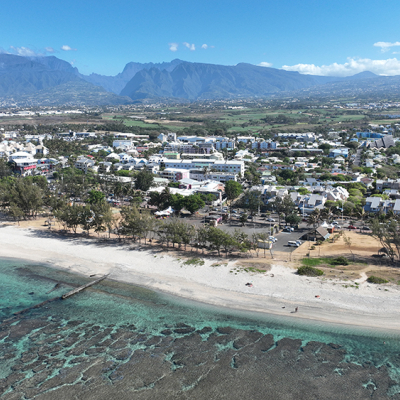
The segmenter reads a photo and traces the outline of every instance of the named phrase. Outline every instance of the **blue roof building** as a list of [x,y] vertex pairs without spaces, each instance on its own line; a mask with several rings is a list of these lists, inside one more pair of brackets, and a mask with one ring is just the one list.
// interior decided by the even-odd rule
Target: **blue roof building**
[[349,149],[347,148],[339,148],[337,149],[332,149],[329,154],[328,157],[335,158],[339,156],[346,158],[348,157],[348,153]]

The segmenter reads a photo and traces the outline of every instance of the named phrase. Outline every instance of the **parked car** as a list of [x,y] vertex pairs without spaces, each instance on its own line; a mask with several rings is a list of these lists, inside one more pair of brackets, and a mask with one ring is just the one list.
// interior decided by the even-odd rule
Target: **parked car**
[[267,215],[262,213],[260,216],[260,217],[265,218],[266,216]]
[[288,241],[288,244],[287,245],[291,247],[298,247],[301,245],[296,241]]
[[365,226],[360,229],[362,230],[371,230],[371,228],[367,226]]
[[267,218],[266,221],[271,222],[275,222],[275,219],[271,218]]
[[289,226],[286,226],[283,230],[283,231],[288,232],[293,232],[294,230],[294,228]]
[[337,229],[341,229],[341,226],[338,224],[336,224],[333,226]]
[[269,236],[269,240],[273,242],[273,243],[277,242],[278,239],[277,238],[273,236]]
[[337,225],[340,224],[336,221],[332,221],[332,225]]
[[357,227],[353,225],[350,225],[346,228],[351,229],[357,229]]

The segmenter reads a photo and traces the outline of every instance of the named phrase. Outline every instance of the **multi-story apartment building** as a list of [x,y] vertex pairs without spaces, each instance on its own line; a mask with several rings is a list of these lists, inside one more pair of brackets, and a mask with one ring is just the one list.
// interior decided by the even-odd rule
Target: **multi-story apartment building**
[[166,168],[175,168],[191,170],[197,170],[201,169],[208,168],[209,172],[212,168],[213,169],[219,172],[227,172],[244,175],[245,169],[245,165],[243,161],[225,161],[207,160],[203,160],[196,159],[192,160],[166,160],[164,163]]

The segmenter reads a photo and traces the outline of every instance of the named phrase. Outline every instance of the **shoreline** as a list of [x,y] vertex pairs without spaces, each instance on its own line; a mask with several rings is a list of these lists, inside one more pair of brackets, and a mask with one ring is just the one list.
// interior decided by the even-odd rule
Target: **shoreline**
[[[206,259],[203,266],[184,265],[181,259],[173,257],[163,250],[133,248],[128,244],[104,244],[80,237],[73,238],[69,237],[61,238],[51,232],[39,229],[4,226],[0,230],[0,257],[44,264],[50,267],[84,275],[111,273],[108,279],[138,286],[184,299],[216,307],[221,307],[242,312],[259,313],[303,324],[310,322],[327,326],[331,324],[349,328],[353,327],[395,334],[400,332],[400,322],[396,305],[400,299],[400,289],[393,285],[380,287],[361,281],[359,290],[352,287],[345,288],[346,283],[338,280],[332,281],[295,275],[294,269],[274,263],[266,274],[250,274],[234,268],[243,260]],[[246,282],[252,282],[254,287],[246,287]],[[300,309],[294,314],[295,307]]]

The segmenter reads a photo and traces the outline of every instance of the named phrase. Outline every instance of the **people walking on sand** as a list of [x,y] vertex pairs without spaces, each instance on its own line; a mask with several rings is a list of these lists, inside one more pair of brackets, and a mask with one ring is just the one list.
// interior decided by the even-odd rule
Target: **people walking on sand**
[[295,312],[298,312],[298,307],[296,307],[295,310]]

